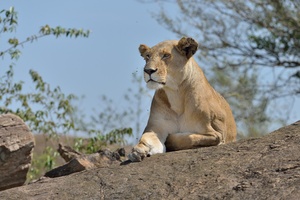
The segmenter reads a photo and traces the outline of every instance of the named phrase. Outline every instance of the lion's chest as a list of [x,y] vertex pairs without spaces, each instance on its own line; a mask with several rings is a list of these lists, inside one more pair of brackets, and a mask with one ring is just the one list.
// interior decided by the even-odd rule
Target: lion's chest
[[171,120],[173,125],[170,128],[170,133],[179,133],[196,132],[198,133],[204,131],[204,129],[200,119],[199,118],[199,112],[197,115],[197,111],[189,106],[190,101],[180,98],[176,93],[174,94],[170,93],[167,95],[169,100],[171,112],[172,112],[172,118]]
[[168,100],[170,104],[170,109],[175,112],[175,114],[179,116],[183,114],[185,107],[185,103],[184,101],[180,96],[177,91],[170,91],[166,92]]
[[173,133],[189,133],[193,132],[195,133],[199,133],[204,131],[203,125],[201,123],[200,119],[197,119],[193,117],[193,116],[186,113],[184,113],[180,116],[177,116],[175,120],[176,128]]
[[197,111],[193,108],[193,100],[185,98],[183,98],[187,95],[184,95],[185,91],[173,90],[165,90],[168,99],[169,105],[169,112],[164,113],[165,116],[162,118],[166,119],[166,120],[163,126],[166,132],[169,133],[182,133],[201,132],[204,130],[201,121],[201,117]]

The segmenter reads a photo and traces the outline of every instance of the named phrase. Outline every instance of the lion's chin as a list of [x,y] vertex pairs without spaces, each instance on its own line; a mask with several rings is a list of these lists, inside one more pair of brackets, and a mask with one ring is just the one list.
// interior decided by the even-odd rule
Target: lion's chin
[[164,84],[153,81],[148,81],[147,83],[147,87],[150,89],[157,90],[163,88]]

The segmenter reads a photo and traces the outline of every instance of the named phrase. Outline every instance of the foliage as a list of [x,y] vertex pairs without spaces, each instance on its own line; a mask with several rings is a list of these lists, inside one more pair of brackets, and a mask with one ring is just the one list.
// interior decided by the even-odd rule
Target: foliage
[[155,16],[159,23],[179,36],[188,35],[198,39],[200,52],[198,56],[200,62],[213,85],[228,99],[232,106],[236,120],[244,134],[256,135],[259,130],[266,130],[270,123],[276,120],[286,121],[288,117],[284,117],[274,110],[270,114],[270,108],[274,105],[278,106],[278,98],[285,98],[283,102],[293,102],[293,98],[300,95],[299,44],[300,18],[299,14],[300,2],[293,0],[284,1],[280,0],[269,0],[263,1],[259,0],[243,1],[209,0],[200,0],[192,1],[180,0],[176,1],[178,11],[176,15],[172,16],[165,11],[165,1],[157,0],[163,7]]
[[97,133],[96,136],[89,138],[85,139],[80,137],[75,139],[74,149],[77,151],[88,154],[94,153],[98,151],[100,149],[107,145],[118,144],[125,144],[124,138],[127,134],[127,136],[131,136],[132,134],[132,129],[130,128],[123,128],[121,129],[115,129],[106,134],[100,133],[102,132]]
[[[125,142],[125,136],[132,134],[132,130],[128,128],[115,129],[107,133],[99,131],[101,127],[95,127],[88,123],[84,122],[83,117],[79,111],[79,108],[75,105],[78,98],[73,94],[67,95],[61,91],[59,86],[52,88],[35,70],[30,70],[29,73],[35,90],[31,92],[24,91],[25,82],[21,81],[15,81],[14,78],[15,63],[21,55],[20,47],[24,46],[25,44],[46,36],[55,36],[56,38],[60,36],[69,37],[88,37],[90,32],[82,29],[69,28],[65,28],[58,26],[54,28],[47,25],[40,27],[39,33],[28,37],[24,40],[20,40],[15,37],[10,37],[6,43],[1,43],[4,49],[0,49],[0,57],[5,60],[8,55],[11,62],[5,74],[0,76],[0,114],[9,113],[13,113],[21,117],[28,125],[33,132],[38,133],[46,134],[48,138],[52,138],[59,139],[59,134],[66,134],[78,132],[83,133],[95,134],[96,136],[92,138],[87,146],[76,145],[84,151],[83,147],[87,147],[86,152],[93,152],[108,144],[120,144]],[[55,159],[57,154],[52,147],[47,147],[44,151],[42,155],[34,155],[33,161],[29,176],[29,179],[34,179],[44,171],[43,169],[51,170],[55,165]],[[12,6],[9,10],[0,10],[0,32],[1,36],[6,35],[10,36],[16,31],[18,23],[18,15]],[[110,116],[105,116],[109,122]]]
[[[27,39],[21,42],[16,38],[12,38],[8,39],[8,47],[6,50],[0,51],[0,54],[3,59],[6,54],[10,55],[12,61],[5,75],[0,78],[0,101],[4,102],[0,109],[0,113],[15,113],[27,122],[32,131],[40,133],[46,133],[50,135],[59,133],[67,133],[71,130],[76,130],[73,117],[75,108],[72,103],[76,98],[74,94],[66,95],[62,93],[59,87],[52,89],[49,84],[45,82],[42,78],[36,71],[30,70],[29,72],[36,90],[31,93],[24,93],[23,90],[24,81],[14,82],[14,63],[19,57],[21,53],[19,49],[20,46],[28,42],[42,37],[48,35],[53,35],[57,37],[61,35],[78,37],[79,36],[87,37],[90,31],[86,31],[74,29],[65,29],[60,27],[52,28],[47,25],[41,28],[39,34],[28,37]],[[1,24],[0,34],[11,33],[16,31],[18,17],[13,7],[8,10],[2,10],[0,13],[0,26]]]
[[[42,37],[48,36],[49,35],[53,35],[57,37],[61,36],[72,37],[88,37],[90,33],[89,29],[86,31],[82,29],[70,28],[65,28],[58,26],[54,28],[49,26],[50,25],[45,25],[40,28],[39,34],[36,34],[28,37],[24,40],[23,41],[19,41],[19,39],[14,37],[13,38],[9,38],[8,41],[9,48],[6,49],[2,51],[0,51],[0,55],[2,58],[5,54],[9,54],[12,60],[15,60],[19,58],[21,51],[16,47],[19,47],[25,44],[25,43],[32,42]],[[18,21],[18,17],[17,13],[14,9],[14,7],[9,8],[11,9],[6,10],[4,9],[0,11],[0,34],[10,33],[15,32],[17,27]]]
[[68,133],[70,130],[75,129],[74,118],[73,120],[74,108],[71,102],[77,98],[73,95],[66,95],[62,93],[59,87],[52,89],[48,83],[44,82],[41,76],[36,72],[32,70],[29,72],[36,89],[34,93],[24,93],[22,89],[24,82],[21,81],[16,83],[13,82],[14,71],[12,65],[2,78],[1,77],[0,90],[1,94],[0,98],[4,105],[0,109],[0,113],[14,113],[22,118],[28,124],[32,131],[39,133],[46,133],[50,135],[61,133]]
[[55,162],[58,155],[58,154],[53,148],[48,146],[44,149],[43,153],[38,155],[34,153],[33,155],[33,159],[31,165],[31,167],[27,175],[27,180],[28,182],[33,180],[41,176],[47,171],[51,170],[52,169],[56,166],[56,162]]

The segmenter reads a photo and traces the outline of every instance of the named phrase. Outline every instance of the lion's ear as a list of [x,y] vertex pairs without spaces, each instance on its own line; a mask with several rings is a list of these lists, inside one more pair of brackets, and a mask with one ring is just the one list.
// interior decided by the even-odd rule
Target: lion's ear
[[139,51],[142,57],[144,54],[144,53],[150,49],[147,45],[141,44],[139,47]]
[[188,59],[194,55],[198,48],[198,43],[192,38],[188,38],[184,37],[180,39],[176,47],[177,49],[181,54],[186,56],[187,58]]

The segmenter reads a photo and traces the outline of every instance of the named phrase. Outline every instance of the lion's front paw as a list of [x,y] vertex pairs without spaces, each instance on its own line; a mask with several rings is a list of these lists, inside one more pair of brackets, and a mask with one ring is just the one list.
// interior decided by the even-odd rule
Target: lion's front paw
[[128,155],[129,160],[131,160],[133,162],[141,162],[146,156],[146,154],[137,152],[138,151],[134,151]]
[[147,155],[149,151],[149,147],[146,146],[146,145],[139,143],[141,144],[136,145],[132,150],[132,151],[128,156],[129,159],[133,162],[139,162],[143,160]]

